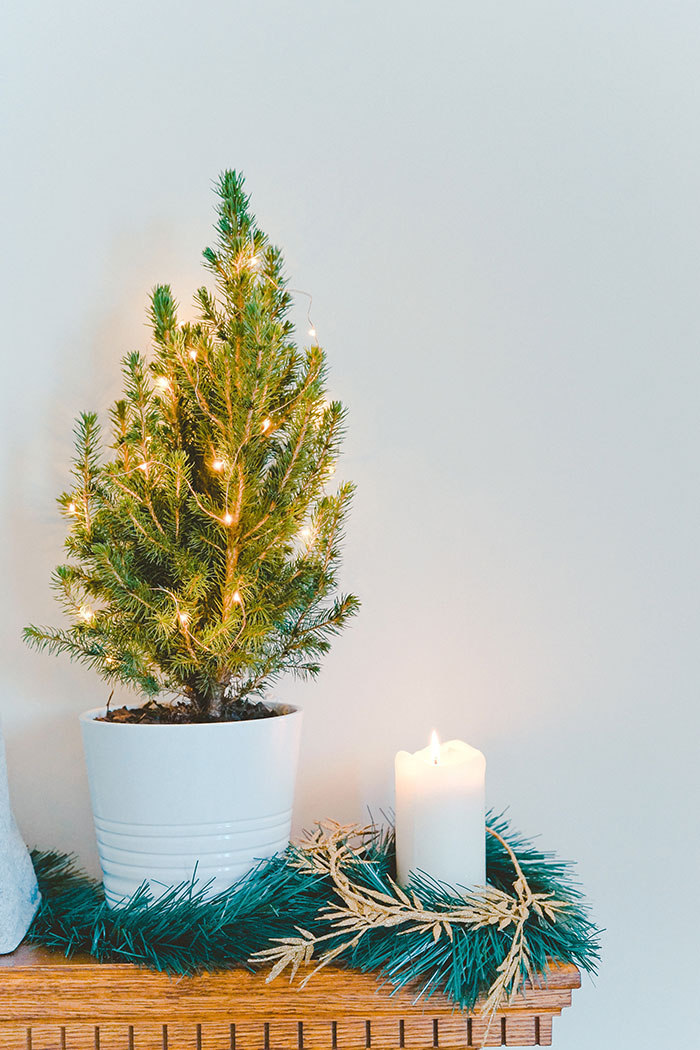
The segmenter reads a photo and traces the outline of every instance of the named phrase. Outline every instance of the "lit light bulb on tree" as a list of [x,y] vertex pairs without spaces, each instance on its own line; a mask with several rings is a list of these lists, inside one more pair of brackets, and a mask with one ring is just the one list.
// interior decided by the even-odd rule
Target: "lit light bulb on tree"
[[311,327],[308,331],[308,334],[310,337],[315,339],[317,334],[316,331],[315,327]]
[[[26,629],[33,645],[67,649],[105,668],[104,646],[114,646],[117,666],[109,676],[142,690],[146,665],[155,679],[184,694],[189,718],[224,721],[253,678],[264,687],[281,671],[316,665],[317,641],[345,626],[359,606],[356,597],[335,592],[336,544],[323,542],[323,573],[314,562],[315,547],[332,528],[339,532],[351,502],[351,485],[328,498],[321,490],[341,435],[332,419],[322,441],[314,429],[316,407],[325,394],[325,360],[322,351],[303,338],[303,322],[313,327],[307,312],[300,320],[301,340],[292,340],[282,319],[290,305],[281,256],[255,224],[240,175],[226,171],[219,180],[216,244],[205,252],[206,264],[216,288],[200,292],[199,319],[184,320],[167,284],[154,287],[149,310],[155,356],[126,355],[124,396],[114,404],[111,438],[99,457],[98,422],[94,413],[82,413],[76,433],[76,462],[87,467],[67,484],[77,492],[55,508],[66,517],[74,500],[78,519],[74,535],[76,567],[86,585],[75,594],[75,576],[61,579],[70,627]],[[265,659],[256,594],[263,588],[272,615],[265,616]],[[206,561],[207,609],[191,598],[201,587],[202,561]],[[288,625],[301,617],[304,629],[289,650]],[[95,612],[78,613],[81,605],[96,600]],[[138,617],[130,616],[135,594],[140,599]],[[245,579],[254,606],[249,614]],[[162,566],[177,567],[176,579]],[[79,644],[70,649],[70,630]],[[219,688],[229,674],[230,689]]]
[[77,509],[76,505],[73,501],[68,504],[67,510],[68,514],[72,515],[76,515]]
[[304,540],[308,542],[311,538],[312,534],[312,530],[309,526],[304,526],[300,531],[300,537]]
[[79,614],[80,618],[87,622],[91,622],[95,617],[95,612],[89,607],[84,605],[79,608]]

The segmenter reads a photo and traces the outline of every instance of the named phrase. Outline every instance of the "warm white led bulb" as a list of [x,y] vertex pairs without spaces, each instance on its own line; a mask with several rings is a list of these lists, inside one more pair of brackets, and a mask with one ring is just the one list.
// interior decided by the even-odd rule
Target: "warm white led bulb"
[[316,338],[316,331],[315,327],[311,327],[308,331],[308,335],[313,338]]
[[312,529],[308,526],[300,529],[300,535],[303,539],[307,540],[311,538],[312,534]]
[[197,351],[193,349],[189,351],[189,356],[193,361],[197,359]]
[[178,614],[178,618],[181,624],[181,625],[185,626],[189,621],[190,617],[186,612],[180,611]]
[[67,508],[68,513],[71,515],[75,515],[77,511],[77,508],[75,503],[74,502],[70,502]]
[[233,520],[232,515],[228,512],[226,512],[223,517],[223,523],[228,526],[232,524]]
[[233,594],[232,598],[233,602],[237,604],[242,604],[242,597],[239,591],[237,589]]
[[171,386],[170,382],[168,378],[164,376],[159,376],[157,380],[157,384],[161,389],[165,390],[169,390]]
[[79,608],[79,615],[85,622],[89,622],[93,620],[95,616],[94,611],[90,608],[84,605]]
[[225,464],[223,460],[216,457],[212,462],[212,469],[215,471],[220,471],[224,468]]
[[138,464],[138,469],[142,470],[145,473],[147,473],[149,465],[150,464],[146,461],[141,462],[143,463]]
[[272,423],[271,419],[266,418],[261,425],[261,430],[263,434],[271,427]]

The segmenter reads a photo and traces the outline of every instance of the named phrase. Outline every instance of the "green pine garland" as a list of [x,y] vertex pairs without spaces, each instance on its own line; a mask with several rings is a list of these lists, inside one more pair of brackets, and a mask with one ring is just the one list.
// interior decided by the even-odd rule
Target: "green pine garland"
[[[43,902],[28,935],[30,941],[71,954],[84,951],[103,961],[127,961],[170,973],[188,974],[237,966],[259,967],[262,955],[283,960],[285,949],[301,940],[323,942],[323,953],[342,965],[376,974],[396,987],[418,980],[420,996],[442,991],[463,1009],[470,1009],[502,980],[501,994],[509,994],[530,971],[543,972],[549,959],[574,964],[594,974],[599,956],[598,930],[592,922],[568,865],[514,834],[505,818],[489,816],[487,843],[487,878],[493,892],[513,894],[513,854],[532,895],[546,895],[558,905],[554,911],[531,906],[522,928],[526,954],[520,957],[517,974],[503,982],[504,965],[512,954],[514,928],[493,922],[476,927],[444,922],[450,933],[436,935],[435,924],[416,924],[415,917],[369,928],[348,947],[348,935],[337,923],[346,905],[331,877],[313,865],[313,848],[295,847],[261,864],[250,877],[215,897],[206,900],[206,888],[192,880],[154,901],[144,887],[126,906],[116,911],[107,907],[101,885],[77,870],[70,857],[54,853],[32,854]],[[392,880],[395,867],[393,833],[373,828],[360,849],[350,848],[354,840],[349,830],[342,841],[343,876],[361,891],[386,898],[400,909],[407,898]],[[450,913],[474,901],[426,878],[416,878],[409,892],[426,912]]]

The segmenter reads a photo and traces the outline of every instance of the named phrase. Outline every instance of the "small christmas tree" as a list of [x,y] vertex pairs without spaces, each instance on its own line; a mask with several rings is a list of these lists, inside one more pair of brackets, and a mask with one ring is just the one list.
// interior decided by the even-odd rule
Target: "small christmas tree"
[[150,363],[138,352],[124,358],[125,395],[111,409],[113,456],[102,460],[97,415],[85,412],[78,419],[72,489],[58,499],[70,526],[65,545],[72,562],[57,567],[51,580],[71,623],[62,629],[28,626],[24,636],[36,647],[69,654],[95,668],[107,682],[121,682],[150,697],[173,694],[181,699],[169,709],[193,721],[239,718],[280,674],[317,675],[320,657],[359,606],[355,595],[335,595],[340,539],[353,485],[342,483],[335,494],[325,493],[341,445],[345,414],[340,402],[325,400],[325,352],[316,344],[302,353],[294,344],[281,254],[257,226],[240,175],[229,170],[219,178],[216,248],[204,250],[205,265],[215,276],[216,293],[201,287],[196,296],[199,320],[179,324],[171,288],[157,285],[149,304],[155,351]]

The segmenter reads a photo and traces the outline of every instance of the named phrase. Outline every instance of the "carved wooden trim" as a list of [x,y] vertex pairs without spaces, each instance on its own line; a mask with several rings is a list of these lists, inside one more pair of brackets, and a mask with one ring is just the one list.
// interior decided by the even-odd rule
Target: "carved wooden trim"
[[[456,1010],[447,998],[438,994],[414,1004],[416,989],[404,989],[392,995],[389,986],[379,986],[374,975],[333,968],[323,969],[303,989],[282,977],[267,986],[262,975],[236,970],[178,979],[126,964],[98,963],[89,958],[68,959],[40,948],[23,946],[11,956],[0,957],[0,1050],[427,1050],[478,1047],[486,1025],[478,1010],[470,1016]],[[551,1046],[553,1017],[571,1003],[572,990],[580,986],[580,975],[575,966],[551,966],[538,986],[529,986],[494,1020],[486,1046]]]

